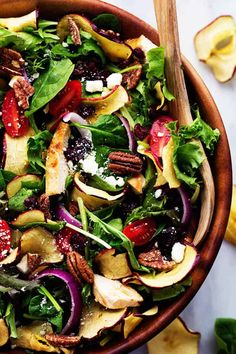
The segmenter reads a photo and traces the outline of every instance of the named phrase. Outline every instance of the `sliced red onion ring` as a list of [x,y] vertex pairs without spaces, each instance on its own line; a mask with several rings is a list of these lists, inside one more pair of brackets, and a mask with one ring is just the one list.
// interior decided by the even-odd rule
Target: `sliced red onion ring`
[[70,331],[74,329],[78,326],[82,310],[82,301],[81,292],[77,283],[72,275],[65,271],[58,269],[48,269],[43,271],[37,275],[36,280],[40,279],[44,277],[53,276],[58,278],[62,280],[67,286],[70,294],[71,300],[70,316],[65,326],[62,330],[61,334],[69,333]]
[[129,150],[133,152],[136,152],[137,150],[137,144],[136,142],[134,133],[132,132],[129,124],[127,119],[122,116],[118,115],[119,118],[126,130],[129,142]]
[[[72,112],[68,112],[70,113],[65,114],[63,118],[64,123],[65,122],[69,122],[69,121],[74,123],[78,123],[83,125],[87,125],[88,124],[86,120],[76,113]],[[92,135],[90,130],[83,128],[77,128],[79,131],[83,139],[84,138],[85,138],[91,141],[92,141]]]
[[79,228],[82,228],[82,224],[74,217],[70,214],[62,204],[59,204],[56,208],[56,210],[55,210],[57,218],[62,221],[66,221],[66,222]]
[[182,200],[183,208],[183,213],[181,221],[181,224],[185,225],[188,224],[191,218],[192,212],[191,202],[189,197],[184,187],[182,186],[181,185],[178,189],[179,192]]

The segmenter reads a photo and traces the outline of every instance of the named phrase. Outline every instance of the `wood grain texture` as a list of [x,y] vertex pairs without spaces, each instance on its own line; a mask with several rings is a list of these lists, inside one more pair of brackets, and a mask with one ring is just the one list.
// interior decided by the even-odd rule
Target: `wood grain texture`
[[[169,90],[175,96],[175,100],[169,102],[169,110],[173,118],[177,119],[180,125],[189,124],[193,123],[184,76],[180,49],[177,17],[176,4],[175,0],[154,0],[154,4],[160,41],[160,45],[164,47],[165,51],[165,73]],[[201,193],[201,211],[198,226],[194,238],[194,244],[197,245],[204,239],[209,229],[214,211],[215,195],[215,188],[210,166],[204,151],[202,144],[198,141],[200,147],[205,158],[201,167],[201,173],[204,184],[204,187]]]
[[[189,84],[188,89],[198,103],[203,117],[211,126],[220,130],[221,136],[215,152],[214,157],[210,162],[214,178],[216,195],[214,213],[207,237],[201,245],[200,250],[201,260],[199,266],[192,272],[193,283],[191,287],[180,297],[164,307],[162,307],[157,315],[142,322],[127,339],[123,339],[117,335],[115,340],[103,348],[99,348],[98,345],[90,346],[87,344],[80,353],[87,354],[118,354],[127,353],[141,345],[158,333],[164,328],[186,307],[198,290],[204,281],[213,263],[222,242],[228,219],[231,199],[232,185],[232,177],[230,153],[227,138],[222,120],[213,99],[211,95],[199,76],[188,61],[182,57],[184,71]],[[74,13],[78,12],[93,15],[104,12],[109,12],[115,14],[120,17],[124,28],[124,34],[127,37],[137,37],[142,34],[158,45],[159,40],[157,31],[143,21],[127,12],[106,3],[94,0],[38,0],[37,5],[40,11],[41,16],[49,18],[55,19],[66,13]],[[4,14],[7,16],[26,14],[31,8],[31,2],[27,0],[0,0],[0,12],[4,10]],[[11,353],[20,354],[24,353],[24,351],[16,350]]]

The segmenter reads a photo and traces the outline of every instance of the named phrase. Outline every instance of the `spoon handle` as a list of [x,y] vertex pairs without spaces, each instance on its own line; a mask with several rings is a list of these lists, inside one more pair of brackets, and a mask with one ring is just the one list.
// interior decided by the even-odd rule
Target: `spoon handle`
[[[160,41],[160,45],[164,47],[165,51],[165,71],[168,89],[175,97],[175,99],[169,103],[169,110],[172,116],[178,120],[180,125],[187,124],[191,124],[193,120],[192,117],[186,88],[182,66],[179,39],[177,17],[176,4],[175,0],[154,0],[155,11],[158,27]],[[193,242],[196,246],[201,242],[206,235],[212,219],[214,209],[215,197],[215,192],[214,183],[210,167],[200,140],[199,143],[205,158],[201,167],[201,173],[204,184],[204,187],[201,193],[201,208],[199,222],[194,238]]]

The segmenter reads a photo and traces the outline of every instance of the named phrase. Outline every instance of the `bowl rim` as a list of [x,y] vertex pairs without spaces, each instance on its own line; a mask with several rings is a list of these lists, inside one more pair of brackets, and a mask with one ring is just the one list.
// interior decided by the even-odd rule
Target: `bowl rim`
[[[126,353],[137,348],[146,342],[158,333],[170,323],[188,304],[195,295],[205,280],[212,266],[217,255],[224,237],[224,233],[226,228],[230,209],[232,188],[232,170],[230,152],[229,146],[223,122],[212,96],[199,75],[186,58],[182,56],[184,72],[189,82],[203,114],[207,114],[206,120],[211,126],[219,128],[221,133],[220,139],[214,155],[214,159],[210,159],[213,175],[215,180],[216,200],[213,218],[207,237],[198,249],[201,256],[201,261],[192,273],[193,283],[180,298],[175,299],[164,311],[154,317],[144,321],[133,331],[127,339],[118,339],[103,348],[84,348],[75,352],[86,354],[117,354]],[[105,2],[98,0],[33,0],[29,3],[28,0],[1,0],[1,16],[5,17],[12,16],[19,16],[27,13],[36,7],[50,13],[50,17],[55,17],[54,15],[59,14],[59,18],[64,12],[64,14],[76,11],[83,11],[90,14],[97,14],[105,11],[115,14],[121,18],[124,28],[128,30],[130,39],[134,33],[141,33],[157,44],[159,43],[157,31],[144,21],[123,9]]]

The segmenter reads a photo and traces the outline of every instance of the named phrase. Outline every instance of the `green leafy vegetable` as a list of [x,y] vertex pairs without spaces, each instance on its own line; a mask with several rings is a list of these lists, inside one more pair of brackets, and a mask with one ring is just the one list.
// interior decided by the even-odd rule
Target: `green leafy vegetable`
[[38,287],[40,285],[35,281],[28,281],[17,278],[2,271],[0,271],[0,285],[6,287],[7,287],[20,291],[25,291],[29,290],[29,291]]
[[215,322],[215,335],[216,339],[219,349],[218,354],[232,354],[236,353],[236,319],[226,318],[217,318]]
[[152,291],[152,295],[153,301],[161,301],[170,299],[178,296],[182,293],[185,292],[186,288],[187,287],[191,286],[192,282],[192,278],[190,277],[187,278],[187,279],[182,282],[175,284],[171,286],[160,289],[154,290]]
[[90,130],[92,134],[93,143],[95,147],[100,145],[104,145],[112,147],[120,147],[127,148],[128,144],[128,140],[126,131],[124,127],[116,116],[112,115],[101,115],[96,122],[92,125],[84,125],[77,123],[72,124],[80,128],[85,128]]
[[118,17],[112,14],[108,13],[103,13],[93,18],[92,22],[98,27],[98,28],[106,30],[112,30],[115,32],[121,32],[121,25],[120,21]]
[[45,105],[56,96],[58,92],[62,90],[68,81],[70,76],[74,69],[74,65],[70,59],[63,59],[59,61],[51,60],[49,67],[44,73],[43,72],[35,82],[33,86],[34,86],[35,92],[33,96],[31,101],[29,110],[25,114],[29,116],[36,111],[41,108]]
[[9,183],[16,175],[16,174],[10,171],[5,170],[1,169],[0,170],[0,190],[5,190],[7,183]]
[[147,73],[147,77],[148,79],[152,79],[154,77],[158,79],[163,79],[164,77],[164,64],[165,60],[164,55],[164,48],[160,47],[159,47],[151,49],[147,52],[148,66]]
[[27,143],[27,149],[28,147],[27,153],[30,166],[28,170],[28,172],[30,172],[40,174],[44,172],[45,168],[45,166],[43,162],[43,158],[42,154],[48,147],[52,138],[52,134],[48,131],[46,130],[41,132],[30,138],[29,139]]
[[27,208],[24,203],[26,199],[32,196],[33,196],[34,192],[33,190],[24,188],[21,188],[16,194],[9,199],[8,204],[9,209],[15,211],[22,212],[26,210]]
[[6,310],[4,317],[6,321],[8,328],[9,326],[10,332],[10,337],[13,338],[17,338],[17,334],[15,318],[15,311],[14,307],[12,303],[9,303]]
[[1,292],[0,294],[0,318],[3,318],[4,315],[6,310],[6,301],[5,297]]
[[22,231],[26,230],[30,228],[40,226],[52,231],[58,232],[59,231],[65,227],[65,222],[63,221],[59,221],[47,220],[47,222],[31,222],[24,225],[16,225],[18,224],[12,225],[12,228],[18,229]]
[[20,52],[33,49],[40,44],[41,44],[42,40],[42,39],[32,34],[24,32],[14,32],[4,28],[0,28],[0,47],[6,47],[11,44],[12,44],[14,49]]
[[121,190],[125,187],[120,187],[112,185],[107,182],[101,177],[97,175],[93,175],[95,176],[91,176],[89,179],[88,185],[89,185],[96,188],[106,191],[111,192],[116,192]]

